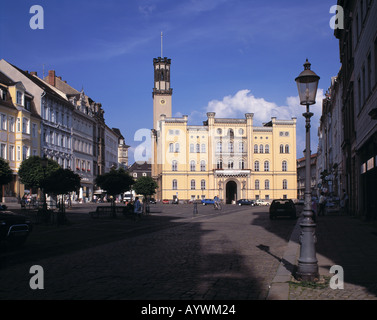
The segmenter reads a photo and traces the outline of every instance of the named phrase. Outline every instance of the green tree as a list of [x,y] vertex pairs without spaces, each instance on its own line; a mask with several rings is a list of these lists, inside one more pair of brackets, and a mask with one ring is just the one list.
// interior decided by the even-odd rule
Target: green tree
[[148,176],[144,176],[137,179],[136,183],[133,185],[133,189],[137,195],[138,194],[143,195],[143,210],[145,214],[146,207],[145,205],[148,198],[148,196],[150,196],[156,193],[156,188],[157,190],[158,186],[156,182],[153,178]]
[[10,167],[8,162],[2,158],[0,158],[0,190],[2,194],[3,185],[5,185],[12,181],[13,175],[13,173]]
[[46,168],[42,168],[42,158],[38,156],[32,156],[22,161],[19,169],[18,174],[22,183],[27,187],[32,188],[42,188],[44,183],[45,178],[49,176],[53,172],[60,168],[59,164],[57,162],[47,158],[47,164]]
[[[51,195],[52,194],[57,196],[61,195],[65,195],[73,191],[78,191],[81,186],[80,180],[81,180],[80,176],[69,169],[58,168],[58,169],[50,173],[46,178],[44,182],[44,192]],[[65,212],[65,208],[64,197],[62,197],[62,201],[59,206],[59,213],[58,218],[59,218],[58,222],[63,223],[66,221]]]
[[[116,195],[121,194],[125,192],[130,190],[134,182],[133,178],[122,168],[116,169],[112,167],[110,171],[102,175],[97,176],[95,180],[95,184],[107,192],[108,195],[112,196],[111,205],[115,207],[115,199]],[[113,213],[115,214],[115,208]]]

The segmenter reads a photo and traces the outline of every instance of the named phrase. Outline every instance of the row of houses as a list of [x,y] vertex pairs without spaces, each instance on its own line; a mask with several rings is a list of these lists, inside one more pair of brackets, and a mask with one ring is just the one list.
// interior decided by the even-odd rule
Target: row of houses
[[368,219],[377,219],[377,213],[377,18],[377,1],[365,0],[339,0],[338,5],[344,9],[344,29],[335,29],[335,36],[339,41],[339,48],[341,67],[337,75],[332,78],[330,86],[323,101],[322,115],[318,131],[319,141],[317,163],[317,177],[321,178],[318,182],[334,194],[340,197],[344,189],[349,196],[349,213],[358,215]]
[[79,91],[72,87],[52,70],[43,79],[38,77],[37,73],[23,70],[3,59],[0,62],[0,157],[8,161],[14,175],[13,180],[10,184],[3,186],[2,195],[2,202],[16,202],[25,193],[25,187],[20,183],[17,173],[21,162],[30,156],[45,156],[58,162],[61,167],[70,169],[80,175],[82,188],[79,195],[84,200],[91,200],[96,192],[94,184],[95,177],[109,171],[113,167],[128,167],[128,147],[119,129],[110,127],[106,124],[102,105],[86,95],[83,89]]

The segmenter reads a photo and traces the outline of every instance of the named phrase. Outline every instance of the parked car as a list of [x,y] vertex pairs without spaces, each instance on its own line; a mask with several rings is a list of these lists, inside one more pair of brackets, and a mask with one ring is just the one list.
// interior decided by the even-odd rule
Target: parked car
[[245,205],[249,205],[253,206],[255,205],[255,201],[253,200],[244,199],[240,199],[238,200],[237,200],[236,204],[240,206]]
[[149,200],[150,204],[156,204],[156,200],[154,198],[150,198],[150,202]]
[[164,204],[169,204],[169,200],[167,199],[163,199],[162,202]]
[[202,199],[201,202],[203,205],[212,204],[214,204],[214,199]]
[[4,241],[10,244],[17,245],[22,245],[26,240],[32,230],[32,224],[30,220],[25,216],[9,212],[0,212],[0,241]]
[[255,201],[255,205],[262,206],[269,206],[270,204],[270,202],[259,199]]
[[297,218],[296,212],[296,208],[294,202],[290,199],[274,199],[271,204],[269,211],[270,219],[274,219],[278,216],[288,216],[294,219]]

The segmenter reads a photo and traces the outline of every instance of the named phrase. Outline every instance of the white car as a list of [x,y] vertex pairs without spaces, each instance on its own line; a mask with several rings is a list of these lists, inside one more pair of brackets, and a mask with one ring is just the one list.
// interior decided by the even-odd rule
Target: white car
[[260,206],[269,206],[270,204],[270,202],[259,199],[255,201],[255,205]]

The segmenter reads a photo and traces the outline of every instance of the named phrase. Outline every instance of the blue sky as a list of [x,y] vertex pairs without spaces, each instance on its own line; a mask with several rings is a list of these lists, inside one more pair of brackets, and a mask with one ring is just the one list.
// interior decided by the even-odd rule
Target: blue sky
[[[172,59],[171,84],[173,91],[173,116],[188,115],[191,124],[201,124],[207,111],[214,111],[221,117],[244,117],[245,112],[254,112],[255,124],[260,125],[276,115],[280,120],[297,116],[297,157],[303,157],[304,141],[304,107],[298,105],[297,88],[294,80],[302,70],[306,57],[312,64],[312,69],[321,77],[317,99],[319,103],[330,84],[331,77],[336,75],[340,68],[338,43],[329,24],[331,17],[330,8],[336,1],[323,0],[311,1],[304,0],[270,1],[238,0],[99,0],[2,1],[0,15],[0,57],[25,70],[37,71],[39,76],[51,69],[79,91],[83,87],[87,95],[104,106],[107,126],[120,129],[132,151],[140,142],[134,140],[135,132],[141,128],[152,129],[152,118],[153,58],[160,56],[160,32],[164,33],[163,55]],[[29,13],[31,6],[37,4],[44,8],[44,30],[31,30],[29,23],[33,15]],[[317,151],[317,129],[322,105],[318,103],[311,108],[315,115],[312,119],[312,153]]]

